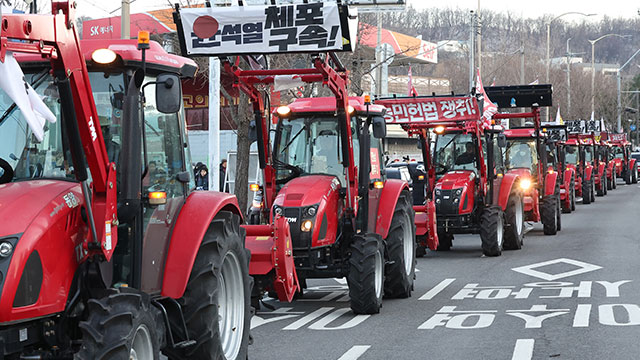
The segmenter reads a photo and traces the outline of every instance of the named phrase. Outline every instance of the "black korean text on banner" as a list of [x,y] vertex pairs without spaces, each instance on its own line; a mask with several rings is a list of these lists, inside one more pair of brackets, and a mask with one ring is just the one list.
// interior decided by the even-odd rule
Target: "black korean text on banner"
[[343,35],[338,4],[333,2],[306,4],[220,7],[206,8],[184,8],[180,10],[186,48],[188,55],[210,55],[260,53],[310,52],[334,50],[338,51],[343,50]]
[[411,123],[435,121],[450,121],[473,120],[479,119],[480,113],[476,99],[471,97],[456,97],[444,98],[421,98],[407,100],[403,99],[386,99],[379,102],[387,108],[385,119],[387,123]]

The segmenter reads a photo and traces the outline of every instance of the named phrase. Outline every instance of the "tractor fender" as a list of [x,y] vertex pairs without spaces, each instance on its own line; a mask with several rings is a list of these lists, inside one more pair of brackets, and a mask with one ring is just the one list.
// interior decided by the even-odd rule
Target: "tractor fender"
[[230,194],[205,191],[196,191],[189,195],[178,216],[173,229],[165,264],[162,289],[162,295],[173,298],[179,298],[183,296],[195,259],[203,238],[212,221],[220,211],[229,211],[242,217],[236,197]]
[[544,195],[547,196],[555,194],[555,191],[557,183],[558,174],[559,173],[555,172],[553,173],[548,173],[547,172],[545,181],[546,180],[545,184]]
[[[383,239],[387,238],[391,223],[398,199],[402,191],[406,191],[409,192],[409,188],[408,183],[402,180],[393,179],[386,180],[380,196],[376,225],[376,233],[380,235]],[[362,211],[366,211],[366,209],[362,209]]]
[[590,181],[592,179],[592,175],[593,167],[589,166],[585,168],[585,179],[586,181]]
[[498,196],[497,200],[497,204],[501,207],[503,211],[507,211],[506,210],[508,203],[509,197],[514,187],[519,180],[521,178],[517,175],[512,173],[505,173],[500,182],[499,190],[497,192]]
[[564,171],[564,183],[566,191],[568,192],[571,186],[571,180],[574,175],[574,170],[570,168]]
[[598,174],[600,178],[604,173],[605,171],[605,164],[601,163],[600,163],[598,167]]

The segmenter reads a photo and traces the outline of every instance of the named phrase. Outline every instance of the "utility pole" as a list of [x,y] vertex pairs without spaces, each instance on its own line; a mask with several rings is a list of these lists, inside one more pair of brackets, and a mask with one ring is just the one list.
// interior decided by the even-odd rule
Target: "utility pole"
[[573,38],[568,38],[566,43],[567,57],[567,116],[570,116],[571,112],[571,59],[570,44],[570,40]]
[[469,53],[470,57],[469,62],[469,92],[471,92],[474,86],[474,63],[475,65],[474,58],[475,52],[474,43],[476,31],[475,32],[476,14],[471,10],[471,24],[470,28],[469,47]]
[[130,39],[130,0],[122,0],[121,7],[121,39]]
[[523,85],[525,84],[525,56],[524,41],[521,41],[521,46],[520,51],[521,55],[521,59],[520,80],[520,84]]
[[482,20],[480,17],[480,4],[481,0],[478,0],[477,17],[478,21],[477,22],[477,54],[478,70],[480,74],[481,77],[482,75]]
[[381,12],[377,12],[377,35],[376,58],[376,71],[375,92],[377,96],[382,96],[382,73],[381,64],[383,60],[382,41],[382,19]]

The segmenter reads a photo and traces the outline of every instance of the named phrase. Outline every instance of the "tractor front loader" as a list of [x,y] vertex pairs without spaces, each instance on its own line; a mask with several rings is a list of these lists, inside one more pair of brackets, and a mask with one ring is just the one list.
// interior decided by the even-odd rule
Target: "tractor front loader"
[[181,77],[193,77],[197,68],[192,60],[169,54],[143,32],[137,40],[79,41],[74,25],[75,2],[52,1],[52,15],[2,15],[0,45],[0,164],[3,174],[0,179],[0,358],[43,359],[160,359],[160,351],[172,359],[246,359],[249,339],[251,280],[248,274],[249,254],[243,244],[245,231],[240,228],[241,214],[234,196],[212,192],[195,192],[182,108]]

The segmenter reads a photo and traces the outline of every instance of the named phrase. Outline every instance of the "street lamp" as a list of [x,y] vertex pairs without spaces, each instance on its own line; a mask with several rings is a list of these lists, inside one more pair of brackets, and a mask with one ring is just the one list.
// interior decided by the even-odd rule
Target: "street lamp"
[[622,114],[621,93],[621,72],[640,52],[639,48],[617,71],[617,131],[620,132],[621,130],[621,118]]
[[595,85],[595,44],[599,41],[608,37],[614,37],[612,36],[623,38],[630,38],[632,35],[623,35],[611,33],[602,36],[594,40],[588,40],[591,44],[592,49],[591,58],[591,68],[592,72],[591,81],[591,109],[593,114],[595,111],[595,95],[594,91]]
[[[550,33],[551,23],[556,20],[563,16],[568,15],[574,14],[583,16],[588,17],[598,15],[594,13],[590,14],[586,14],[581,12],[566,12],[555,17],[546,23],[547,31],[547,36],[546,67],[546,82],[549,83],[550,61]],[[549,122],[549,111],[546,107],[546,121]]]

